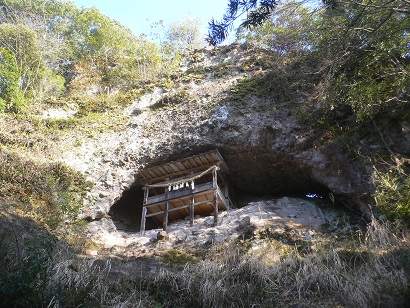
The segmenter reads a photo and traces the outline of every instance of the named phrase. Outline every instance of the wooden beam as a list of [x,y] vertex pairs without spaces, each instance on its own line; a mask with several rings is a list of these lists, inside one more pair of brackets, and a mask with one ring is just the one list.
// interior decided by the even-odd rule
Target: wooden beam
[[[188,189],[182,189],[184,190],[173,191],[169,192],[168,196],[166,199],[165,194],[154,196],[151,197],[147,199],[147,203],[148,205],[163,202],[167,199],[170,201],[175,199],[179,199],[190,195],[192,190]],[[213,188],[211,181],[210,183],[206,183],[195,186],[193,193],[195,194],[212,190]]]
[[225,210],[229,210],[230,209],[229,204],[228,202],[227,204],[227,199],[225,198],[223,193],[221,191],[219,187],[217,187],[217,190],[220,200],[221,198],[222,204]]
[[[171,173],[173,174],[166,174],[158,176],[152,177],[148,180],[144,181],[140,181],[144,184],[156,183],[166,179],[172,176],[172,178],[177,177],[184,175],[188,175],[192,172],[194,172],[204,170],[214,165],[218,165],[221,163],[219,162],[213,162],[211,163],[188,169],[186,169],[176,172]],[[142,170],[141,173],[143,172]]]
[[145,228],[146,220],[147,209],[145,205],[146,205],[149,193],[149,189],[148,187],[144,187],[144,196],[142,212],[141,223],[140,229],[140,233],[142,236],[145,232]]
[[168,198],[169,191],[167,186],[165,189],[165,200],[164,207],[163,224],[163,230],[166,231],[167,231],[168,221],[168,205],[169,207]]
[[[184,206],[176,208],[168,209],[168,213],[181,210],[182,209],[187,208],[191,205],[184,205]],[[164,211],[158,211],[160,212],[156,212],[149,214],[147,214],[146,217],[150,217],[159,215],[164,213]]]
[[191,191],[190,204],[190,208],[189,212],[190,216],[190,226],[192,227],[194,223],[194,192],[193,194],[194,188],[194,181],[192,181],[191,184]]
[[[213,208],[212,201],[208,200],[205,201],[194,203],[194,207],[205,204],[209,204]],[[177,210],[188,208],[190,207],[190,203],[189,205],[185,205],[181,207],[170,209],[168,209],[168,212],[179,211]],[[158,211],[160,212],[149,213],[151,214],[146,214],[146,218],[155,216],[160,215],[164,213],[164,211]],[[205,217],[205,215],[200,215],[203,216]]]
[[146,215],[147,211],[146,207],[143,207],[142,212],[141,224],[140,229],[140,234],[143,235],[144,235],[145,231]]
[[218,193],[217,188],[218,190],[217,181],[217,168],[214,168],[213,173],[213,197],[214,215],[214,226],[216,227],[218,224]]

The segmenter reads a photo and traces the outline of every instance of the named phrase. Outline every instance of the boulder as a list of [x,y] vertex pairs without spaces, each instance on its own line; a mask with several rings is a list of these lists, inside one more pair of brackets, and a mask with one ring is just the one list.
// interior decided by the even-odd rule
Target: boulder
[[162,241],[167,241],[169,238],[169,236],[167,232],[162,230],[163,231],[159,231],[157,234],[157,240]]

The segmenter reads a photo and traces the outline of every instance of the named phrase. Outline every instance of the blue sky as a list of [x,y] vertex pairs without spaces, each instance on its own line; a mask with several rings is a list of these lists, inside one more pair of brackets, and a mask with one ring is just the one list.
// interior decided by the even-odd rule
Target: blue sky
[[204,35],[207,33],[207,27],[208,23],[213,17],[217,20],[221,19],[227,7],[228,0],[114,0],[71,0],[76,6],[88,8],[94,6],[98,8],[102,13],[118,21],[125,26],[129,27],[136,35],[143,33],[150,35],[150,24],[155,21],[163,20],[166,25],[171,22],[180,20],[187,16],[194,18],[200,18]]

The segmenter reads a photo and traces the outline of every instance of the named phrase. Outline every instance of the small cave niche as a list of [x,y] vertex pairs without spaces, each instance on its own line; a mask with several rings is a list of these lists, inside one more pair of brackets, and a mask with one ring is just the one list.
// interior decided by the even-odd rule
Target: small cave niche
[[[134,185],[124,192],[121,197],[118,201],[113,204],[108,214],[109,214],[118,230],[130,232],[139,232],[140,230],[142,212],[143,200],[143,190],[142,186],[138,185]],[[152,229],[157,227],[154,221],[149,217],[146,222],[147,229]]]
[[294,196],[306,197],[308,195],[314,195],[326,197],[330,191],[328,187],[313,178],[311,169],[305,166],[299,162],[282,156],[264,155],[239,154],[232,159],[225,159],[230,168],[230,179],[237,192],[242,192],[246,194],[261,196],[264,195],[271,195],[275,197]]
[[[306,175],[298,178],[300,179],[292,184],[291,179],[285,179],[282,177],[280,182],[287,185],[281,185],[277,186],[277,181],[272,179],[271,185],[265,186],[263,190],[257,189],[251,189],[256,187],[245,185],[245,189],[234,187],[235,192],[235,206],[239,208],[245,206],[250,202],[258,200],[265,200],[282,197],[315,198],[321,198],[329,200],[328,195],[329,190],[321,184],[316,182]],[[123,192],[121,197],[110,209],[109,214],[118,230],[129,232],[140,232],[144,193],[141,185],[134,184],[130,189]],[[146,225],[145,230],[161,228],[150,216],[146,220]],[[269,182],[266,177],[266,173],[262,173],[257,176],[265,179],[265,185]],[[208,175],[196,183],[199,184],[210,179]]]
[[[294,197],[304,199],[309,199],[319,205],[322,203],[327,207],[342,206],[339,202],[332,202],[331,197],[331,191],[328,187],[312,177],[312,170],[300,162],[285,156],[273,155],[262,155],[252,152],[244,152],[240,153],[236,152],[235,154],[230,153],[226,153],[225,161],[230,171],[227,175],[228,180],[232,186],[235,198],[234,205],[239,208],[245,206],[251,201],[262,200],[285,197]],[[130,232],[140,232],[144,194],[140,176],[138,176],[133,186],[127,190],[123,192],[122,196],[111,208],[109,213],[118,230]],[[145,230],[160,228],[158,220],[154,221],[150,216],[146,218]],[[197,181],[196,184],[201,185],[201,183],[210,181],[210,174]]]

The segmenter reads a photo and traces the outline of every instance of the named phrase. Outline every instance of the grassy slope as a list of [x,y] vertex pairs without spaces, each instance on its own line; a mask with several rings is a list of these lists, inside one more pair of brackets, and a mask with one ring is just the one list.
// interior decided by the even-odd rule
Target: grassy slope
[[[42,120],[33,112],[45,106],[32,106],[32,115],[20,116],[0,115],[0,174],[2,203],[0,237],[0,294],[7,306],[47,305],[56,306],[112,306],[119,305],[207,307],[248,306],[288,306],[292,304],[303,304],[309,306],[404,306],[409,299],[410,260],[407,233],[402,229],[375,223],[362,233],[341,240],[325,237],[313,247],[302,250],[274,236],[256,234],[246,240],[229,243],[221,247],[211,247],[210,252],[199,250],[195,254],[206,259],[196,263],[189,257],[183,258],[182,263],[189,262],[184,269],[172,268],[173,260],[179,264],[181,258],[172,254],[163,260],[165,269],[171,267],[172,271],[161,271],[155,278],[112,280],[108,278],[109,261],[100,263],[79,256],[84,247],[72,244],[78,241],[75,230],[78,225],[76,217],[81,207],[82,196],[89,190],[89,184],[82,175],[57,162],[58,149],[69,149],[87,138],[105,130],[116,129],[122,120],[112,122],[121,106],[118,102],[107,102],[102,99],[93,99],[89,101],[77,101],[78,116],[65,120]],[[258,76],[244,81],[243,86],[232,89],[239,105],[251,93],[259,95],[269,94],[272,89],[261,90],[268,79]],[[324,142],[333,142],[341,137],[333,131],[339,124],[337,120],[333,121],[330,114],[324,114],[325,125],[317,128],[324,136]],[[249,245],[255,238],[262,238],[263,257],[249,253]],[[195,82],[200,82],[203,70],[188,71]],[[218,79],[226,68],[214,69]],[[288,85],[289,80],[278,80]],[[30,233],[42,236],[33,238]]]

